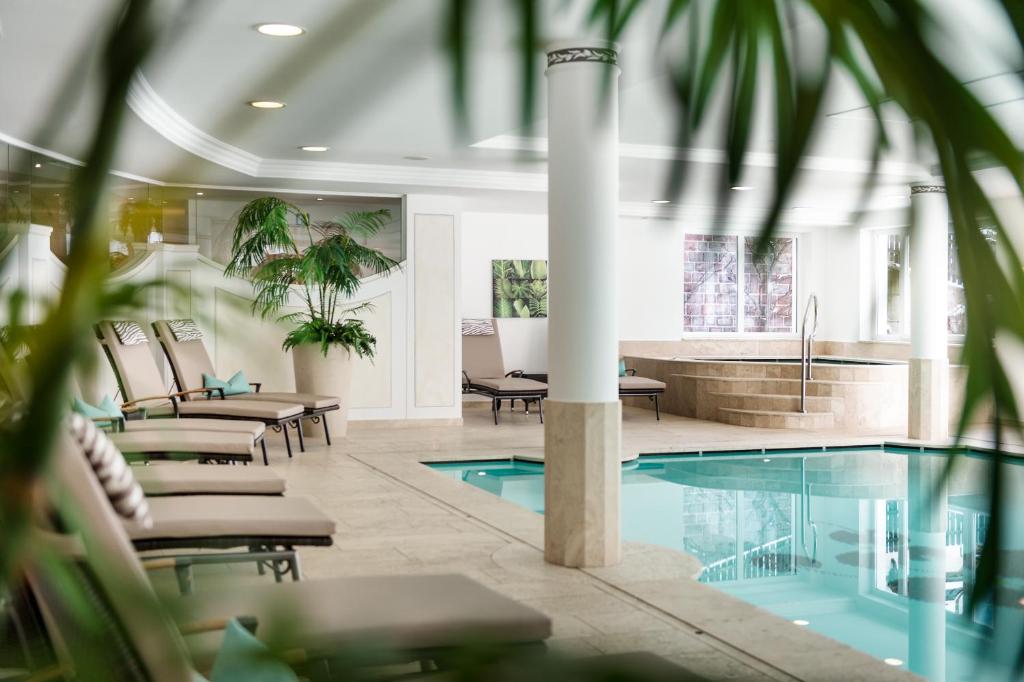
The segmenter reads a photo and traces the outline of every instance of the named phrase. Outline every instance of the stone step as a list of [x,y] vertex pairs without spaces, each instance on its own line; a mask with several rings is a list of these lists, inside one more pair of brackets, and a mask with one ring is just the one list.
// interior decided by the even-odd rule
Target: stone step
[[813,412],[805,413],[789,411],[781,411],[729,408],[722,407],[718,409],[719,421],[729,424],[748,427],[788,429],[833,429],[835,424],[835,416],[829,412]]
[[[687,374],[706,377],[731,377],[745,379],[800,379],[801,369],[799,362],[789,363],[747,361],[741,362],[683,361],[679,363]],[[907,365],[861,365],[816,364],[812,368],[812,376],[817,379],[836,381],[871,381],[876,382],[891,381],[906,375]]]
[[[777,412],[800,412],[800,396],[787,393],[750,393],[728,392],[710,392],[705,395],[711,396],[714,402],[718,407],[748,410],[765,410]],[[808,395],[807,404],[808,412],[823,413],[841,413],[843,407],[841,398],[822,396]]]
[[[702,391],[721,393],[772,394],[799,395],[801,388],[800,378],[791,379],[771,378],[712,377],[688,374],[673,375],[689,380],[702,382]],[[863,387],[867,386],[878,387],[888,385],[876,382],[845,381],[818,379],[813,379],[807,382],[807,392],[809,396],[834,397],[842,397],[845,387]]]

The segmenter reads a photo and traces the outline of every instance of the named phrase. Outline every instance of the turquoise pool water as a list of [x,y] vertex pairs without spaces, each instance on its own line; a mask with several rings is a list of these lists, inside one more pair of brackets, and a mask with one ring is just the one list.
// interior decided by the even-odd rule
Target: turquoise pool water
[[[622,535],[625,540],[653,543],[689,552],[704,562],[700,581],[878,658],[936,680],[1010,679],[1010,668],[999,664],[989,649],[982,658],[993,667],[979,672],[979,653],[990,638],[995,614],[1005,611],[1020,624],[1018,594],[1005,610],[989,605],[970,614],[965,607],[982,546],[989,531],[988,486],[991,464],[982,456],[960,457],[943,495],[937,487],[948,458],[943,453],[850,448],[827,451],[776,451],[646,457],[622,469]],[[431,465],[436,470],[543,514],[543,465],[509,460]],[[1024,490],[1023,467],[1008,466],[1012,490]],[[1018,528],[1012,527],[1001,544],[1024,547]],[[1019,525],[1023,506],[1013,500],[1009,523]]]

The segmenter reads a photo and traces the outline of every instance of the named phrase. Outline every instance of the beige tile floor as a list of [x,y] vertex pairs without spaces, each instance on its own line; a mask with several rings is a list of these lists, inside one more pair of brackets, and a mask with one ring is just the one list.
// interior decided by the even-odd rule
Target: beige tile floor
[[[556,651],[584,654],[650,651],[712,679],[745,680],[908,679],[910,675],[726,596],[693,580],[700,567],[692,557],[662,548],[627,543],[623,564],[614,568],[583,570],[554,567],[542,561],[543,517],[423,466],[420,462],[542,455],[543,429],[534,415],[504,413],[502,425],[494,427],[489,410],[467,405],[463,426],[353,424],[348,436],[328,448],[313,432],[307,440],[308,450],[289,462],[275,446],[272,465],[288,478],[289,494],[308,497],[338,522],[333,547],[302,550],[301,559],[306,577],[370,574],[463,573],[507,595],[542,610],[554,620],[554,635],[549,645]],[[639,453],[794,445],[878,442],[875,438],[747,428],[670,416],[657,423],[652,412],[627,407],[623,421],[624,459]]]

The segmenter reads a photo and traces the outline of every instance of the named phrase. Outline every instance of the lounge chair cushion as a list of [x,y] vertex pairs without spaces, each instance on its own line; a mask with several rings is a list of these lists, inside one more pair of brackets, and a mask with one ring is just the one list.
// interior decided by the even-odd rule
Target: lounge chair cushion
[[650,391],[664,391],[666,387],[665,383],[657,380],[636,376],[627,376],[623,377],[619,377],[619,391],[635,391],[639,390]]
[[197,495],[184,498],[160,497],[149,499],[153,525],[149,528],[142,528],[132,523],[124,524],[132,541],[154,539],[202,539],[232,537],[273,538],[291,538],[329,537],[335,530],[335,523],[305,498],[226,495]]
[[[304,409],[297,403],[282,403],[266,401],[255,401],[236,399],[223,400],[214,399],[210,400],[187,401],[179,404],[179,411],[182,416],[222,416],[236,419],[277,420],[300,416]],[[169,404],[148,409],[148,414],[157,417],[174,415],[173,406]]]
[[472,385],[494,393],[545,393],[547,390],[547,385],[541,382],[529,379],[513,377],[507,377],[505,378],[495,378],[473,379]]
[[262,422],[255,421],[192,418],[171,419],[155,419],[132,420],[125,422],[125,431],[176,431],[180,430],[191,431],[210,431],[220,433],[246,433],[255,441],[264,436],[266,427]]
[[478,378],[497,377],[502,377],[507,371],[504,364],[500,337],[497,325],[491,320],[494,333],[483,335],[462,335],[462,369],[474,384]]
[[[396,651],[443,649],[455,643],[526,643],[543,641],[551,635],[551,620],[541,612],[502,595],[463,575],[403,575],[346,577],[281,583],[258,583],[181,597],[172,602],[171,609],[185,623],[242,614],[255,617],[259,624],[255,634],[263,641],[272,641],[287,650],[294,647],[315,654],[337,652],[342,646],[370,642]],[[221,632],[186,637],[198,668],[203,670],[219,648]]]
[[236,432],[190,431],[154,430],[150,431],[135,430],[109,434],[111,440],[122,452],[133,453],[184,453],[230,455],[243,457],[252,455],[254,445],[253,440],[248,434]]
[[276,392],[259,392],[235,396],[235,400],[271,401],[285,403],[299,403],[307,410],[319,410],[339,406],[341,401],[338,397],[304,393]]
[[142,466],[132,466],[133,473],[147,495],[239,495],[282,495],[286,488],[285,480],[268,467],[220,467],[181,462],[163,462]]

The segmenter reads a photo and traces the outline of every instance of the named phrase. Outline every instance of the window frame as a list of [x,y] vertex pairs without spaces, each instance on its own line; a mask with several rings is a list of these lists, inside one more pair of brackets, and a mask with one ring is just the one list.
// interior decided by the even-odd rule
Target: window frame
[[744,324],[747,319],[745,301],[745,278],[747,261],[744,240],[748,238],[756,238],[758,234],[751,232],[723,232],[692,230],[686,230],[683,237],[684,245],[687,235],[712,235],[729,237],[737,239],[737,293],[736,310],[737,328],[733,331],[689,331],[685,329],[685,308],[686,300],[685,279],[683,283],[683,329],[681,339],[741,339],[788,340],[800,338],[799,301],[803,276],[801,257],[801,234],[786,232],[778,233],[775,238],[793,239],[793,257],[792,330],[787,332],[768,332],[744,331]]
[[[871,286],[872,324],[870,340],[879,342],[910,343],[912,330],[911,326],[912,302],[911,279],[911,238],[909,230],[901,227],[872,230],[869,250],[871,261]],[[905,267],[901,276],[903,297],[901,329],[905,330],[898,334],[889,334],[885,332],[887,319],[887,241],[889,236],[902,235]],[[947,345],[963,345],[965,335],[947,331]],[[947,327],[948,331],[949,296],[949,277],[947,271],[946,294]]]

